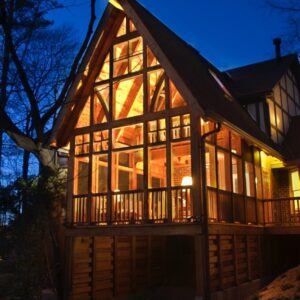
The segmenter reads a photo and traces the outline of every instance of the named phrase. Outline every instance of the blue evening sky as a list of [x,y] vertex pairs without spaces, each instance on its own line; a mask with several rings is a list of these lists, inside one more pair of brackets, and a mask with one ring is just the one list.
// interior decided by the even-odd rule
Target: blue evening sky
[[[284,38],[284,33],[288,31],[288,26],[286,20],[286,16],[272,10],[267,6],[265,0],[150,0],[139,0],[147,9],[187,42],[197,49],[202,55],[217,67],[222,70],[252,63],[263,60],[269,59],[274,57],[274,48],[272,42],[273,38],[279,36]],[[67,24],[73,26],[76,30],[79,39],[82,39],[86,30],[89,18],[89,0],[67,0],[66,3],[74,5],[62,11],[51,15],[57,24]],[[97,0],[97,18],[101,17],[108,0]],[[289,51],[283,50],[284,54]]]

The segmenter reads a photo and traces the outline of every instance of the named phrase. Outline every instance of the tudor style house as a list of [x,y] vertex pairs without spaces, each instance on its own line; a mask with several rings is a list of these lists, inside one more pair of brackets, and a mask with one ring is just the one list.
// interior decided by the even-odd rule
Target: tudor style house
[[146,299],[146,295],[161,299],[195,299],[225,296],[229,299],[243,299],[261,286],[263,279],[299,262],[300,186],[299,176],[300,146],[298,135],[300,127],[299,63],[296,55],[280,56],[279,45],[276,39],[277,55],[274,59],[227,71],[221,72],[204,58],[192,47],[177,36],[135,0],[110,1],[82,63],[81,69],[70,91],[56,123],[52,143],[53,147],[69,149],[68,192],[66,205],[64,290],[66,299],[120,299],[124,296],[135,295],[136,299]]

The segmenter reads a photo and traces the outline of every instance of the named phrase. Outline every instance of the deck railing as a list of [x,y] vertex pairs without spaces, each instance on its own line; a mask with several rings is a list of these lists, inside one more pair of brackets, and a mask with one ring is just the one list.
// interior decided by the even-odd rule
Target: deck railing
[[143,219],[143,206],[144,192],[139,190],[135,191],[119,192],[112,192],[112,223],[117,224],[129,224],[140,223]]
[[[150,189],[146,192],[141,190],[122,192],[111,192],[111,203],[109,203],[107,194],[98,194],[90,196],[86,195],[76,196],[73,197],[73,214],[72,223],[76,225],[96,225],[119,224],[139,224],[147,222],[156,223],[164,223],[168,221],[176,223],[189,222],[193,216],[193,207],[191,187],[180,187]],[[208,188],[207,192],[208,208],[208,217],[210,222],[229,223],[250,224],[279,225],[300,224],[300,197],[276,199],[258,200],[254,198],[225,191],[219,191],[213,188]],[[172,206],[169,211],[168,197],[170,199]],[[146,204],[144,200],[145,194],[149,198]]]
[[168,208],[167,205],[167,189],[165,188],[158,188],[156,189],[152,189],[148,191],[148,216],[149,220],[150,220],[157,223],[162,223],[166,221],[167,217],[167,212]]
[[275,199],[264,200],[263,205],[264,203],[264,223],[267,225],[284,225],[300,223],[300,197],[291,198]]
[[223,222],[227,223],[256,224],[257,222],[257,211],[256,200],[255,198],[237,194],[231,192],[219,190],[210,187],[207,189],[208,209],[208,217],[210,222]]
[[185,187],[179,186],[181,187],[173,187],[171,192],[172,194],[172,212],[173,222],[186,222],[192,217],[193,213],[193,209],[191,193],[191,187]]
[[82,224],[80,225],[86,224],[88,223],[87,204],[88,196],[75,196],[73,199],[73,223],[78,224]]
[[107,194],[97,194],[99,195],[94,195],[92,196],[91,209],[91,223],[95,225],[99,225],[106,224],[107,222]]

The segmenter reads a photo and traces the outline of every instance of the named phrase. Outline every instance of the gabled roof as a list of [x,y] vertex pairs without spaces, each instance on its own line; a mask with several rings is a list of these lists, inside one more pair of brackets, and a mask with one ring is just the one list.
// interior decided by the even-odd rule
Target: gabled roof
[[[134,23],[138,30],[159,60],[162,66],[179,91],[186,100],[193,111],[198,111],[202,117],[212,117],[216,120],[225,122],[245,136],[245,135],[268,148],[269,152],[276,149],[276,145],[260,130],[258,126],[236,100],[225,95],[225,92],[212,75],[211,71],[215,74],[217,78],[225,84],[225,79],[223,74],[203,57],[192,47],[185,42],[163,24],[135,0],[118,0],[124,9],[124,12]],[[60,120],[56,126],[58,144],[66,142],[65,138],[58,138],[65,133],[64,127],[74,128],[75,123],[67,119],[65,116],[75,114],[76,110],[68,108],[61,112]],[[85,59],[86,65],[97,53],[91,48],[96,46],[95,40],[102,39],[102,43],[104,43],[101,30],[105,30],[104,24],[97,29],[94,41],[89,47],[88,52],[90,56]],[[122,15],[124,13],[109,5],[110,12],[105,16],[109,21],[111,18],[109,14]],[[80,108],[79,104],[75,103],[75,109],[77,107],[77,113]],[[74,95],[70,94],[67,100],[70,102],[70,96],[76,97],[76,91]],[[105,51],[102,49],[98,47],[98,51]],[[109,31],[108,27],[105,32]]]
[[228,74],[228,82],[235,96],[239,98],[254,96],[271,92],[275,85],[288,70],[289,68],[294,67],[296,73],[300,72],[295,67],[298,63],[298,59],[296,54],[292,54],[290,55],[284,56],[278,59],[274,59],[253,64],[225,71],[224,74]]

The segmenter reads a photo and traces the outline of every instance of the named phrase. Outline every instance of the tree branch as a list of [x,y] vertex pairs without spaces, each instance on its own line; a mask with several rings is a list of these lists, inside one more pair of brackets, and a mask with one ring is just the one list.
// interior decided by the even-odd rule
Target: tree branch
[[31,152],[35,152],[38,150],[37,149],[36,145],[32,139],[28,137],[17,127],[15,125],[10,118],[0,106],[0,130],[1,130],[5,131],[16,144],[20,147],[27,151]]
[[2,25],[7,43],[8,50],[10,53],[13,61],[18,71],[19,76],[23,85],[29,101],[31,106],[33,121],[38,140],[42,141],[43,137],[43,129],[40,116],[39,111],[38,105],[33,92],[31,88],[27,78],[26,73],[18,56],[12,40],[11,31],[7,23],[7,19],[4,1],[0,2],[1,15],[0,19],[2,19],[1,23]]
[[91,0],[90,3],[90,8],[91,14],[87,32],[84,40],[76,56],[71,68],[70,73],[67,79],[66,80],[61,92],[57,100],[53,106],[46,112],[42,118],[43,125],[45,125],[47,122],[56,111],[60,108],[64,101],[67,93],[71,84],[74,80],[76,76],[79,64],[81,61],[93,33],[93,31],[94,23],[96,19],[95,8],[96,0]]
[[281,4],[275,1],[270,0],[266,0],[266,2],[271,8],[287,12],[300,12],[300,5],[293,2],[289,4]]

